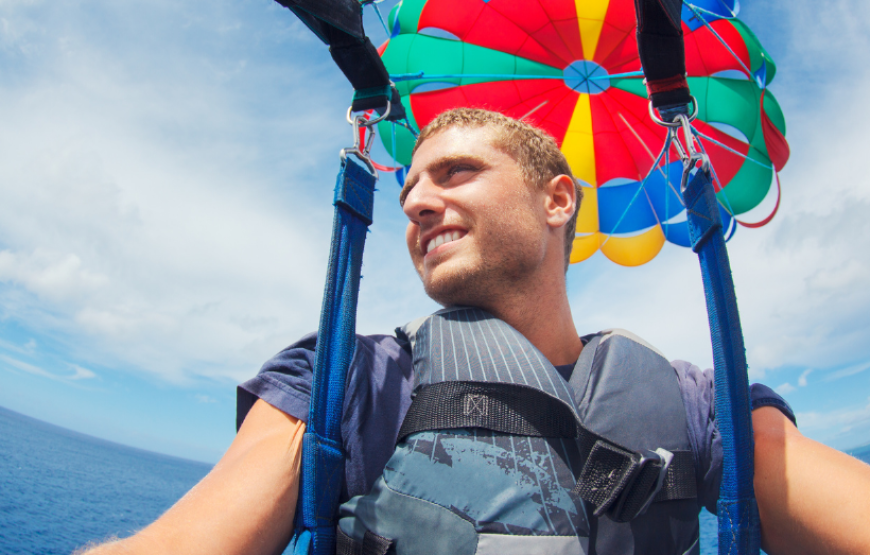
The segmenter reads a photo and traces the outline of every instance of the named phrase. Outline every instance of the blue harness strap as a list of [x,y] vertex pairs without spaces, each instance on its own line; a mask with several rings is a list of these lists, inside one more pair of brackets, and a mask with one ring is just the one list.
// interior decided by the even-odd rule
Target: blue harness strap
[[343,160],[336,184],[334,202],[335,207],[331,247],[316,348],[309,417],[303,443],[300,495],[293,543],[295,554],[334,555],[336,518],[344,475],[345,454],[342,448],[341,425],[347,371],[354,353],[356,311],[363,251],[367,228],[372,223],[373,203],[376,177],[348,157]]
[[690,181],[683,194],[686,204],[692,248],[698,254],[701,269],[713,348],[715,375],[715,409],[723,447],[723,473],[717,510],[718,516],[718,542],[720,555],[746,554],[757,555],[760,549],[760,528],[753,484],[754,450],[746,357],[729,262],[717,203],[710,175],[707,171],[699,170]]

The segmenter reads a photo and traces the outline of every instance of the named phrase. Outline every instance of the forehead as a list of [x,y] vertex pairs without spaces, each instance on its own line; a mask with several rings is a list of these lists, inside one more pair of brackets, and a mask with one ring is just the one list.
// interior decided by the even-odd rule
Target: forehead
[[483,127],[474,127],[452,126],[439,131],[422,143],[414,154],[412,162],[412,168],[422,166],[426,162],[439,157],[453,157],[464,154],[484,155],[488,154],[491,156],[501,151],[495,147],[496,131]]
[[456,163],[463,161],[473,161],[483,165],[491,170],[521,173],[518,165],[515,160],[496,145],[497,133],[492,128],[452,126],[435,133],[420,144],[413,156],[412,163],[400,196],[400,203],[404,204],[405,197],[417,183],[423,173],[440,174]]

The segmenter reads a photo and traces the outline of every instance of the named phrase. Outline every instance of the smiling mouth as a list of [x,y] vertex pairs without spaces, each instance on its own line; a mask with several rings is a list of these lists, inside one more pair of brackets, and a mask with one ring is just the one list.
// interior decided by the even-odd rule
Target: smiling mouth
[[434,249],[446,243],[449,243],[458,240],[464,236],[466,233],[459,230],[449,230],[441,233],[429,241],[426,247],[426,254],[430,253]]

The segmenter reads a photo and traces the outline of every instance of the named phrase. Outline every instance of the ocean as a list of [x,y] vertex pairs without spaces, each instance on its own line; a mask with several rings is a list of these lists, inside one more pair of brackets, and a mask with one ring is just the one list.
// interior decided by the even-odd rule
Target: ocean
[[0,555],[68,555],[79,546],[115,535],[122,537],[130,535],[154,520],[208,473],[212,465],[180,459],[121,445],[78,433],[0,408]]
[[[125,446],[61,428],[0,407],[0,546],[0,555],[67,555],[82,545],[114,536],[125,537],[152,522],[211,470],[211,465],[172,457]],[[701,515],[702,555],[717,554],[715,517],[704,510]],[[870,450],[861,454],[870,459]]]

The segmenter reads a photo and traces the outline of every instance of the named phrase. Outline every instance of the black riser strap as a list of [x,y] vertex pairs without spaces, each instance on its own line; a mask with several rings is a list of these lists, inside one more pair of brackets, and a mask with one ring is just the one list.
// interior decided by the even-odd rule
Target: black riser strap
[[354,36],[361,38],[365,36],[362,18],[362,5],[356,0],[275,0],[280,4],[292,10],[322,40],[329,45],[328,28],[332,27]]

